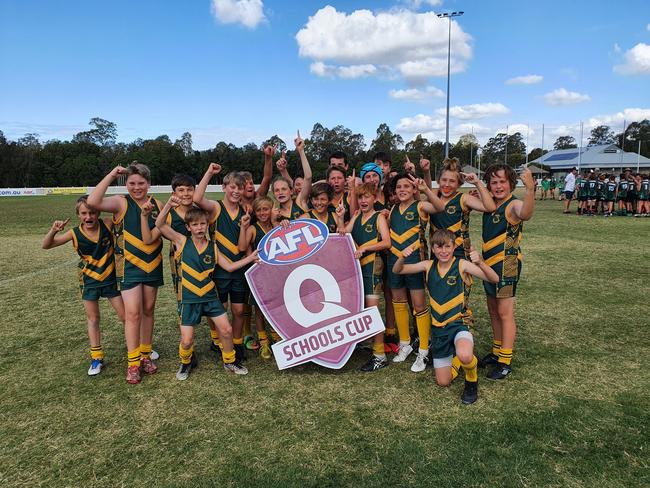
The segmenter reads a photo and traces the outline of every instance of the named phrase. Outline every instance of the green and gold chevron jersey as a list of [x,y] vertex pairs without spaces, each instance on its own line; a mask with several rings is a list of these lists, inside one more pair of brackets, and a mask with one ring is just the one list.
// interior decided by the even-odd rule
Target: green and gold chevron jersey
[[327,226],[330,233],[334,233],[337,232],[337,225],[336,221],[335,214],[329,207],[327,213],[327,218],[324,220],[322,220],[318,217],[313,209],[307,212],[308,217],[316,220],[320,220],[322,222]]
[[202,303],[218,299],[213,278],[218,251],[217,247],[211,239],[207,240],[203,249],[197,249],[191,237],[187,238],[182,248],[175,253],[176,266],[179,272],[178,293],[178,299],[180,303]]
[[389,215],[389,222],[391,241],[391,245],[389,257],[389,262],[393,263],[400,257],[402,257],[402,251],[408,247],[418,250],[405,259],[406,264],[416,263],[424,259],[424,253],[426,249],[425,229],[430,217],[421,208],[419,201],[414,201],[407,208],[402,211],[399,204],[394,205]]
[[[173,230],[189,238],[191,234],[187,227],[183,217],[180,216],[175,208],[172,208],[168,214],[166,222]],[[176,293],[178,293],[177,280],[178,276],[178,272],[176,267],[175,252],[176,251],[174,242],[171,240],[169,254],[169,261],[172,278],[172,282]]]
[[[115,247],[116,275],[118,279],[126,283],[143,283],[155,281],[162,281],[162,241],[161,237],[151,244],[143,244],[141,229],[141,208],[136,201],[132,199],[130,195],[126,195],[126,209],[124,213],[113,220],[113,233],[115,237]],[[147,222],[152,230],[155,226],[155,222],[161,207],[160,202],[152,197],[153,210]]]
[[[222,257],[226,258],[230,263],[235,262],[245,257],[245,253],[238,250],[238,245],[240,230],[240,222],[241,218],[245,213],[240,205],[233,214],[229,212],[222,201],[217,201],[220,208],[219,214],[214,222],[214,240]],[[243,270],[238,270],[231,273],[217,266],[215,273],[216,280],[230,278],[234,276],[243,277]]]
[[439,229],[446,229],[454,233],[456,248],[454,252],[454,256],[464,258],[469,255],[471,243],[469,233],[470,210],[465,204],[465,195],[458,191],[447,203],[443,212],[435,213],[430,216],[430,234]]
[[[381,239],[377,221],[380,214],[376,212],[364,221],[361,213],[354,222],[351,234],[357,248],[362,250],[367,247],[378,243]],[[362,274],[367,274],[372,275],[377,252],[365,253],[360,259],[360,263],[362,270]]]
[[285,218],[291,221],[300,218],[307,211],[297,204],[295,200],[292,200],[291,208],[288,215],[283,213],[280,208],[280,214]]
[[256,223],[252,226],[253,230],[253,238],[252,249],[255,250],[258,248],[260,242],[264,236],[268,231],[261,226],[259,222],[254,222]]
[[438,260],[434,259],[428,263],[426,274],[426,284],[429,296],[429,301],[432,325],[436,327],[443,327],[455,321],[463,324],[463,316],[466,310],[466,296],[465,289],[466,285],[463,279],[461,259],[454,256],[449,269],[443,274],[440,273]]
[[483,213],[483,228],[482,232],[483,242],[482,248],[483,260],[499,274],[501,282],[508,283],[516,282],[518,278],[519,262],[522,258],[520,247],[523,229],[523,221],[516,224],[509,221],[507,217],[507,208],[517,199],[511,194],[493,213]]
[[613,201],[615,198],[616,191],[617,185],[616,183],[612,181],[608,181],[605,185],[604,191],[604,195],[605,199],[609,201]]
[[116,283],[113,237],[110,231],[102,219],[99,219],[99,231],[96,239],[94,239],[85,232],[81,226],[72,228],[72,243],[74,248],[80,257],[78,278],[81,289],[86,288],[99,287]]

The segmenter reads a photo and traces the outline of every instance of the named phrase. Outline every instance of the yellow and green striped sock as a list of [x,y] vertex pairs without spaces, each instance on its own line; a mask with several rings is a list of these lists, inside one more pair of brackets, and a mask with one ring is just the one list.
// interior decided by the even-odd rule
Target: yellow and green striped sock
[[187,349],[184,348],[182,343],[179,343],[179,354],[180,362],[183,364],[190,364],[191,362],[192,357],[193,353],[193,346],[191,346]]
[[99,346],[91,346],[90,351],[90,355],[92,360],[103,360],[104,358],[104,353],[103,349],[101,345],[97,345]]
[[139,347],[131,351],[128,351],[127,355],[128,367],[137,366],[139,367],[141,362],[141,355]]

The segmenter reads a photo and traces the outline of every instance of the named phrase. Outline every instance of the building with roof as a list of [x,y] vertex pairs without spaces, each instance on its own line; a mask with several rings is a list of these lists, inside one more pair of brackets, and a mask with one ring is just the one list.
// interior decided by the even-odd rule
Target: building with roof
[[550,151],[539,158],[529,162],[531,164],[543,164],[549,167],[552,174],[567,173],[573,167],[579,168],[580,171],[598,169],[605,172],[620,173],[626,168],[630,168],[636,172],[638,167],[641,172],[650,170],[650,159],[633,152],[622,151],[616,144],[583,147],[581,151],[577,148]]

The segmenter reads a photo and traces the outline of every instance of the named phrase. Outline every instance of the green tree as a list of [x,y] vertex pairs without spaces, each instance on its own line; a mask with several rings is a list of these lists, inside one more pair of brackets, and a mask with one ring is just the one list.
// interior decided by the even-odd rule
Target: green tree
[[553,146],[554,151],[555,150],[569,149],[578,148],[575,138],[571,136],[559,136]]
[[88,124],[94,127],[90,130],[78,133],[73,137],[73,141],[78,142],[88,142],[102,146],[110,145],[115,143],[117,136],[117,128],[116,124],[107,120],[97,117],[93,117]]
[[600,125],[591,129],[591,134],[588,142],[588,146],[603,145],[608,144],[612,144],[616,142],[616,136],[609,126],[605,125]]
[[388,125],[382,122],[376,130],[376,136],[371,143],[370,150],[371,153],[381,152],[385,152],[388,154],[396,153],[404,144],[403,138],[399,134],[393,133]]
[[175,141],[174,145],[180,148],[186,158],[193,154],[192,141],[192,135],[188,132],[184,132],[180,138]]

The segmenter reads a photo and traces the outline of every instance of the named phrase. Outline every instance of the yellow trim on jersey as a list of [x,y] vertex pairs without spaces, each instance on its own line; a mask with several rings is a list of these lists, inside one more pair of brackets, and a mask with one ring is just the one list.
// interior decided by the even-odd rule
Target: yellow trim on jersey
[[373,245],[379,242],[377,237],[375,237],[375,238],[371,240],[366,242],[359,246],[357,246],[357,249],[363,249],[371,245]]
[[373,252],[371,255],[364,257],[360,260],[360,264],[362,267],[374,261],[376,256],[375,256]]
[[449,231],[454,233],[460,230],[461,229],[462,221],[459,221],[447,228]]
[[469,208],[466,204],[465,200],[466,196],[466,194],[462,193],[464,194],[461,194],[460,202],[461,208],[463,211],[467,211]]
[[75,251],[78,250],[78,241],[75,233],[72,229],[71,231],[72,237],[72,244]]
[[214,281],[207,282],[207,284],[200,288],[193,284],[189,281],[184,278],[182,278],[181,282],[181,286],[187,289],[196,295],[200,297],[204,296],[207,293],[213,289],[215,285]]
[[226,249],[235,255],[240,254],[241,252],[238,247],[238,246],[235,245],[222,234],[220,232],[216,231],[215,232],[215,236],[219,244],[223,245]]
[[[394,245],[390,248],[390,252],[399,258],[399,257],[403,257],[402,250],[397,249]],[[414,250],[415,251],[421,248],[421,241],[419,240],[415,242],[410,246],[407,246]]]
[[501,234],[500,234],[496,237],[484,243],[483,242],[482,248],[483,252],[486,252],[490,250],[499,245],[504,243],[506,239],[506,232],[505,232]]
[[125,240],[130,244],[147,254],[151,254],[157,251],[160,244],[160,238],[150,244],[146,244],[141,240],[130,233],[126,230],[124,230],[123,233]]
[[443,314],[447,312],[455,307],[464,303],[465,295],[463,291],[454,298],[447,302],[443,304],[438,304],[434,299],[430,297],[429,300],[431,306],[435,312],[439,314]]
[[112,263],[100,274],[87,268],[82,269],[82,273],[98,281],[103,281],[113,272],[114,268],[114,263]]
[[123,221],[125,215],[128,210],[128,201],[125,196],[121,195],[120,195],[124,200],[124,210],[117,218],[117,219],[113,216],[112,221],[115,225]]
[[399,236],[395,231],[391,229],[390,232],[391,239],[400,244],[403,244],[406,240],[420,233],[420,226],[416,226],[409,229]]
[[443,275],[440,272],[440,266],[441,262],[439,260],[437,263],[436,267],[436,271],[438,274],[439,278],[444,278],[449,272],[451,268],[456,260],[456,256],[452,256],[452,258],[450,261],[449,266]]
[[197,271],[190,266],[182,261],[181,266],[182,271],[195,279],[199,281],[203,281],[208,278],[213,269],[210,269],[200,272]]
[[448,324],[462,317],[463,317],[463,312],[460,312],[442,322],[438,322],[432,315],[432,324],[437,327],[443,327]]
[[112,247],[111,247],[107,253],[101,258],[98,260],[93,259],[92,256],[88,255],[83,255],[83,260],[96,267],[101,267],[105,264],[107,260],[113,256],[114,251]]
[[79,228],[80,232],[90,241],[96,244],[97,243],[99,242],[99,238],[101,233],[101,230],[99,226],[99,221],[98,223],[98,227],[97,236],[94,240],[88,233],[86,233],[83,228],[83,225],[80,225]]
[[[485,260],[485,264],[491,267],[492,266],[504,260],[505,255],[505,251],[501,251],[501,252]],[[522,256],[520,253],[516,256],[521,262],[522,260]]]
[[148,273],[151,273],[161,262],[162,258],[162,254],[160,253],[149,263],[141,259],[125,249],[124,254],[125,259],[135,266]]

